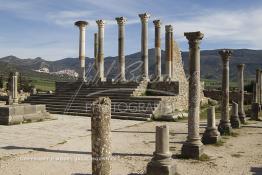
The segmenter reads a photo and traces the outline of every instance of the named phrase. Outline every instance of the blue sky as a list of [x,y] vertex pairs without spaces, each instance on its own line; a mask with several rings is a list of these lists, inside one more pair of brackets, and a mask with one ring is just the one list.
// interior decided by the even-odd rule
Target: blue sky
[[[183,36],[184,32],[201,30],[205,35],[201,45],[201,49],[234,48],[239,48],[262,49],[262,0],[218,0],[216,1],[208,0],[108,0],[5,0],[0,0],[0,57],[10,55],[14,55],[21,58],[30,58],[41,57],[48,60],[55,60],[70,57],[78,57],[78,39],[79,31],[74,25],[75,20],[85,20],[89,22],[86,33],[86,55],[93,58],[93,35],[97,30],[96,19],[103,19],[107,21],[105,28],[105,56],[117,56],[117,24],[114,17],[122,16],[127,17],[126,30],[126,54],[134,53],[140,50],[140,21],[138,15],[140,13],[147,12],[151,14],[149,25],[149,48],[154,47],[154,27],[152,21],[155,19],[161,19],[164,25],[172,24],[174,27],[174,35],[182,50],[187,50],[188,46],[186,40]],[[164,30],[162,30],[162,38],[164,39]],[[164,41],[162,39],[162,48],[164,48]]]

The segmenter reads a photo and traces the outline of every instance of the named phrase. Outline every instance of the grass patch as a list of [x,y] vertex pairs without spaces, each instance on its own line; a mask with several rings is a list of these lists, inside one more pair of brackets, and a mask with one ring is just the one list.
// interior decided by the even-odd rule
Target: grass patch
[[239,158],[243,156],[240,154],[231,154],[232,157]]
[[218,147],[223,146],[224,146],[225,140],[224,142],[221,138],[217,143],[211,145]]
[[65,140],[61,142],[56,145],[59,145],[67,143],[67,141]]
[[199,158],[198,160],[201,161],[209,161],[210,159],[210,157],[206,154],[202,154]]

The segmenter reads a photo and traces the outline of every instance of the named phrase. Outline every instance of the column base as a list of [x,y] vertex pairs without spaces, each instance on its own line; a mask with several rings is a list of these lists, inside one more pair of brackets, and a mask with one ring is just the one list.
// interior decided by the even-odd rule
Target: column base
[[186,142],[183,144],[181,152],[182,156],[182,157],[195,159],[199,159],[203,153],[203,145],[200,141],[200,144],[197,144],[193,143],[186,141],[188,142]]
[[163,81],[163,80],[162,76],[155,76],[150,80],[153,81]]
[[231,116],[230,121],[232,129],[233,128],[240,128],[241,127],[241,123],[239,117],[237,116]]
[[241,123],[244,124],[246,123],[246,115],[244,114],[239,114],[239,118]]
[[218,131],[219,131],[221,135],[231,135],[232,131],[232,128],[229,121],[226,121],[220,120],[220,122],[218,126]]
[[170,158],[163,160],[154,160],[154,157],[148,164],[147,166],[146,175],[176,175],[176,165],[175,165],[173,160]]
[[217,143],[220,139],[220,134],[216,128],[209,128],[211,129],[206,129],[203,135],[202,139],[202,143],[205,144],[213,144]]
[[251,118],[253,120],[259,120],[259,109],[260,107],[259,103],[252,103],[252,107]]

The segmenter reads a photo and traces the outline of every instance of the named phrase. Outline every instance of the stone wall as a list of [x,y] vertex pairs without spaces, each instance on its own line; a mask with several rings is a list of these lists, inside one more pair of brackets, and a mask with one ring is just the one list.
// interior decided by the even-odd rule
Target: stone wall
[[179,83],[178,81],[166,82],[157,81],[155,82],[149,82],[147,88],[147,93],[145,94],[149,95],[170,96],[174,96],[179,94]]
[[[219,90],[204,90],[204,94],[206,98],[207,97],[218,101],[221,101],[221,91]],[[251,104],[252,102],[252,93],[249,93],[245,92],[244,95],[244,103],[247,104]],[[236,102],[239,100],[237,100],[238,94],[238,92],[232,91],[230,91],[230,99],[229,99],[231,103],[232,100]]]

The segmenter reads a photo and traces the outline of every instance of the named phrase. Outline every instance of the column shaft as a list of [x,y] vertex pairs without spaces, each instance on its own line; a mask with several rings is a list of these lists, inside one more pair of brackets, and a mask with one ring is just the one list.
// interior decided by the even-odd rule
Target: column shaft
[[156,65],[155,70],[156,68],[155,74],[156,80],[161,80],[162,73],[161,72],[161,24],[160,20],[154,20],[153,22],[155,26],[155,55]]
[[172,44],[173,46],[172,41],[172,35],[173,29],[171,25],[167,25],[166,27],[165,25],[166,35],[165,51],[166,61],[166,68],[167,80],[170,80],[172,76]]
[[256,102],[259,103],[260,103],[260,85],[259,87],[260,83],[260,76],[261,72],[260,74],[260,69],[257,69],[256,72]]
[[96,32],[94,35],[94,54],[95,64],[95,68],[98,72],[98,56],[97,58],[98,52],[98,35]]
[[11,88],[12,92],[12,97],[13,103],[18,103],[18,95],[17,86],[17,82],[18,78],[17,77],[18,73],[16,72],[14,72],[12,76],[12,87],[11,85],[12,89]]
[[239,91],[238,98],[238,108],[239,116],[241,123],[245,123],[245,119],[246,117],[244,109],[244,64],[240,64],[239,66],[238,64],[238,87]]
[[98,59],[98,63],[99,67],[98,65],[99,70],[97,71],[99,71],[98,78],[102,81],[104,81],[105,80],[104,75],[104,29],[105,21],[103,20],[98,20],[96,21],[98,25],[98,56],[97,54]]

